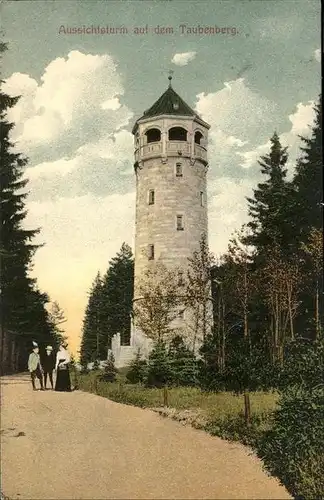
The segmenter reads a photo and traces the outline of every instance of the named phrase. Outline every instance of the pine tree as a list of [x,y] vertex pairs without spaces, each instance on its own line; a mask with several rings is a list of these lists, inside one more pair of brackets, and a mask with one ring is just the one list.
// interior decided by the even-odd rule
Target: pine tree
[[177,336],[172,339],[169,348],[169,354],[172,370],[172,384],[178,386],[195,386],[197,383],[197,363],[196,358],[192,351],[186,346],[181,336]]
[[315,107],[315,120],[314,125],[311,130],[311,134],[310,138],[300,137],[304,145],[301,149],[302,154],[297,163],[296,168],[296,172],[293,181],[294,191],[294,212],[295,214],[294,223],[297,229],[295,237],[299,247],[301,243],[306,243],[310,232],[312,228],[319,229],[323,228],[323,215],[322,211],[323,193],[323,172],[322,119],[322,95]]
[[103,278],[102,295],[102,327],[107,333],[106,348],[109,348],[112,336],[119,332],[121,335],[121,341],[122,345],[128,345],[130,340],[131,320],[133,293],[134,271],[134,264],[132,250],[126,243],[123,243],[120,250],[115,257],[111,259],[107,272]]
[[66,320],[64,312],[61,308],[58,302],[54,301],[51,305],[51,307],[49,313],[49,319],[54,331],[55,331],[56,337],[59,342],[67,342],[67,336],[64,335],[65,331],[62,329],[61,325],[65,323],[66,323],[67,319]]
[[276,131],[270,140],[271,144],[270,153],[266,156],[262,156],[259,164],[261,167],[261,173],[267,177],[266,181],[258,184],[258,188],[254,190],[254,198],[247,198],[249,205],[249,214],[252,220],[246,225],[252,230],[252,234],[245,239],[246,243],[255,247],[260,258],[271,249],[276,244],[286,256],[291,253],[292,239],[291,217],[292,209],[292,188],[291,184],[287,182],[286,177],[287,172],[286,165],[288,159],[287,148],[282,147]]
[[[32,339],[41,342],[54,342],[56,338],[51,326],[45,306],[49,300],[48,296],[38,290],[36,280],[31,278],[29,274],[32,268],[32,259],[35,252],[40,246],[32,243],[35,236],[39,233],[39,229],[31,230],[24,229],[24,225],[27,213],[25,206],[25,201],[28,194],[25,189],[28,182],[24,177],[24,168],[28,161],[22,154],[15,151],[10,135],[14,125],[7,120],[7,111],[18,103],[19,97],[11,97],[0,91],[0,161],[1,165],[0,176],[0,202],[1,224],[0,257],[1,261],[0,284],[0,315],[1,319],[0,332],[0,343],[1,361],[4,354],[4,332],[9,330],[18,334],[19,353],[18,360],[19,368],[25,369],[27,350],[30,349]],[[7,47],[2,42],[0,48],[1,52]]]
[[145,381],[146,377],[147,366],[147,362],[144,358],[143,360],[141,355],[140,350],[138,350],[135,358],[131,363],[129,366],[128,372],[127,373],[126,378],[128,382],[134,384],[138,383],[142,383]]
[[102,280],[99,272],[92,285],[89,295],[88,303],[86,309],[83,324],[82,338],[80,352],[81,364],[83,365],[97,359],[106,359],[107,355],[106,342],[105,343],[106,335],[102,328],[102,322],[100,321],[102,313]]
[[162,387],[172,383],[172,368],[170,358],[164,342],[160,341],[157,341],[149,356],[148,361],[147,374],[146,385],[149,387]]
[[114,382],[116,379],[118,371],[116,367],[115,366],[115,361],[114,357],[112,353],[110,353],[107,360],[105,366],[104,371],[103,373],[99,375],[99,380],[106,382]]
[[0,92],[0,117],[1,121],[0,134],[1,152],[0,157],[1,161],[0,182],[1,236],[0,248],[1,256],[1,310],[3,327],[20,332],[25,330],[26,316],[28,308],[27,303],[30,303],[30,297],[36,281],[30,278],[31,260],[38,246],[30,243],[40,230],[27,230],[22,227],[26,217],[25,200],[28,194],[24,190],[28,182],[24,177],[24,168],[28,161],[19,153],[14,152],[14,146],[10,139],[10,133],[15,124],[7,122],[6,112],[16,104],[18,100]]

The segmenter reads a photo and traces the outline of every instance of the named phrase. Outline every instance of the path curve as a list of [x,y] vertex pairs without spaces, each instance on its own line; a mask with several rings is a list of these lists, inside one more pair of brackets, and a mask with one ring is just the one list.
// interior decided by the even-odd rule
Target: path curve
[[32,391],[28,375],[20,375],[1,378],[1,393],[2,413],[1,417],[2,491],[11,499],[57,500],[148,499],[284,499],[291,498],[283,487],[263,472],[260,461],[246,448],[239,444],[233,444],[165,418],[151,411],[116,403],[101,397],[79,391],[68,393]]

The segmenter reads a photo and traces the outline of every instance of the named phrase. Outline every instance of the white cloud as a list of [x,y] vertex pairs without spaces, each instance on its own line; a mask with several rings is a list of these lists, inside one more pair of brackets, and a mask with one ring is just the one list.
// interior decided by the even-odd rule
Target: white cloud
[[119,128],[128,124],[133,113],[119,102],[120,97],[124,92],[116,64],[110,55],[98,55],[84,54],[78,51],[71,51],[66,58],[61,57],[54,60],[46,67],[40,84],[26,74],[16,73],[9,77],[4,86],[4,90],[11,95],[22,95],[14,109],[9,111],[8,117],[14,121],[16,125],[13,137],[16,141],[19,148],[29,155],[39,146],[47,147],[56,143],[61,143],[63,139],[70,144],[98,137],[104,127],[106,133],[111,133]]
[[33,187],[33,181],[38,179],[42,181],[42,182],[52,178],[56,175],[63,177],[74,170],[78,167],[78,162],[79,158],[74,158],[70,160],[65,158],[60,158],[62,159],[52,162],[44,162],[39,164],[34,167],[27,168],[25,172],[26,176],[31,184],[29,186]]
[[[283,147],[288,147],[288,152],[289,156],[287,164],[289,172],[289,176],[292,176],[296,160],[300,153],[300,148],[301,141],[299,136],[308,136],[311,132],[311,128],[314,122],[315,115],[314,110],[314,101],[310,101],[306,104],[298,103],[296,107],[296,111],[288,116],[288,118],[291,123],[291,129],[287,132],[280,134],[279,138]],[[241,165],[244,168],[249,168],[253,166],[262,155],[265,155],[269,152],[271,144],[269,140],[267,143],[258,146],[253,150],[242,152],[238,151],[237,155],[243,158]]]
[[224,176],[238,179],[244,177],[247,173],[242,171],[242,167],[247,168],[253,164],[252,158],[247,157],[244,165],[239,162],[237,154],[244,155],[248,143],[251,150],[251,141],[257,141],[259,137],[268,136],[272,126],[272,117],[277,108],[275,104],[249,89],[242,77],[234,81],[225,82],[222,89],[213,93],[201,93],[197,95],[196,111],[211,125],[209,133],[208,150],[210,161],[210,175]]
[[272,102],[253,91],[245,84],[244,78],[240,78],[236,80],[224,83],[224,88],[217,92],[207,94],[203,93],[197,94],[197,99],[196,110],[206,121],[212,125],[213,129],[219,129],[223,130],[225,134],[233,136],[243,141],[247,141],[251,138],[255,137],[260,130],[261,125],[266,131],[272,122],[272,114],[276,109],[276,105]]
[[268,142],[262,145],[258,146],[253,150],[244,152],[241,152],[237,151],[236,153],[237,155],[243,157],[243,162],[239,164],[245,169],[251,168],[252,166],[256,164],[258,159],[262,156],[266,155],[269,151],[271,145],[270,140]]
[[321,49],[316,49],[314,53],[314,58],[315,56],[316,61],[321,62]]
[[251,196],[253,187],[255,187],[255,183],[251,180],[244,179],[238,180],[223,177],[209,184],[209,212],[208,216],[209,226],[209,244],[212,251],[218,256],[227,251],[228,243],[230,238],[233,234],[234,230],[240,229],[242,225],[248,221],[246,196]]
[[194,60],[196,56],[196,52],[192,51],[193,52],[178,53],[174,55],[171,61],[173,63],[176,65],[180,66],[184,66],[188,64],[190,62]]

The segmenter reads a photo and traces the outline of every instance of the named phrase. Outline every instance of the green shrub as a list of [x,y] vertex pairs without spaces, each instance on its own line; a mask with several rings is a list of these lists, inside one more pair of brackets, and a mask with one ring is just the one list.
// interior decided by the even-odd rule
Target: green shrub
[[168,384],[172,384],[172,370],[170,358],[167,351],[165,344],[162,342],[157,342],[150,354],[148,360],[147,371],[147,375],[145,383],[146,387],[162,387]]
[[238,413],[240,414],[228,415],[225,418],[220,416],[209,421],[205,428],[209,433],[231,441],[238,441],[245,445],[255,447],[261,438],[264,432],[271,427],[271,413],[252,414],[250,425],[246,426],[243,412]]
[[138,351],[135,358],[130,365],[128,370],[126,374],[126,378],[127,382],[132,383],[130,384],[144,383],[146,379],[147,375],[147,362],[145,359],[141,359],[140,349]]
[[92,369],[93,371],[97,371],[100,367],[100,364],[98,359],[95,359],[93,363]]
[[273,427],[264,433],[257,446],[258,454],[263,461],[267,470],[278,477],[292,495],[303,498],[324,499],[324,390],[323,385],[312,389],[304,387],[289,387],[281,396],[278,403],[279,407],[274,414]]
[[110,353],[105,365],[104,371],[98,376],[98,380],[100,381],[111,382],[115,382],[118,371],[116,367],[115,366],[115,362],[114,357],[112,353]]
[[194,387],[197,383],[197,362],[195,356],[186,346],[181,336],[176,336],[171,342],[169,348],[169,354],[171,366],[172,376],[172,385],[177,386],[189,386]]
[[297,339],[286,346],[285,352],[284,365],[279,377],[279,389],[283,390],[295,385],[311,388],[320,384],[324,383],[324,340],[313,341],[306,339]]

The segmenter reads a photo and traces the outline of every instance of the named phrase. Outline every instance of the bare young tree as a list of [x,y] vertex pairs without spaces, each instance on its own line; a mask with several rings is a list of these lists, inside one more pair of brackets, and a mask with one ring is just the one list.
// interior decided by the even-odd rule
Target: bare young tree
[[168,341],[172,332],[171,322],[177,317],[177,305],[179,304],[178,287],[175,272],[167,269],[162,263],[156,263],[152,268],[147,270],[139,284],[137,291],[138,298],[134,305],[133,313],[135,322],[141,331],[150,338],[156,341]]
[[[249,328],[250,308],[252,294],[255,288],[255,275],[252,269],[253,251],[251,247],[244,243],[248,235],[246,226],[243,226],[241,230],[235,232],[228,246],[228,252],[224,257],[224,261],[227,265],[228,272],[226,277],[229,284],[228,288],[231,289],[231,294],[235,301],[236,307],[236,314],[241,317],[243,322],[244,340],[249,347],[249,351],[251,356],[251,340]],[[250,425],[251,417],[251,411],[250,396],[248,388],[244,388],[244,397],[245,419],[247,425]]]
[[283,364],[283,351],[285,343],[287,339],[294,340],[294,319],[299,305],[298,296],[298,287],[301,277],[297,259],[288,261],[282,258],[279,247],[276,245],[268,255],[266,264],[261,272],[264,289],[267,303],[269,307],[271,322],[270,328],[271,334],[272,353],[273,361],[278,360]]
[[323,271],[323,230],[319,229],[313,228],[310,233],[309,239],[308,243],[302,245],[302,249],[309,257],[311,261],[313,272],[315,279],[315,323],[316,339],[320,338],[322,330],[321,326],[320,313],[320,281]]
[[68,338],[65,334],[65,330],[61,328],[61,324],[62,326],[67,320],[65,317],[64,311],[61,308],[58,302],[54,301],[51,305],[49,312],[49,319],[51,323],[52,324],[57,338],[59,342],[63,342],[67,344]]
[[228,252],[224,257],[224,261],[228,264],[229,270],[229,275],[228,277],[233,287],[232,292],[235,296],[238,308],[237,312],[242,318],[244,326],[244,338],[249,339],[249,321],[251,297],[252,293],[255,288],[255,277],[251,266],[253,259],[253,251],[251,247],[244,243],[247,233],[246,226],[243,226],[241,230],[235,232],[228,246]]
[[185,297],[186,306],[192,309],[195,319],[194,323],[193,350],[195,350],[197,339],[200,333],[203,340],[212,327],[213,321],[213,310],[211,298],[211,270],[215,263],[214,255],[209,251],[206,234],[201,237],[199,250],[194,252],[192,257],[188,258],[187,283]]

